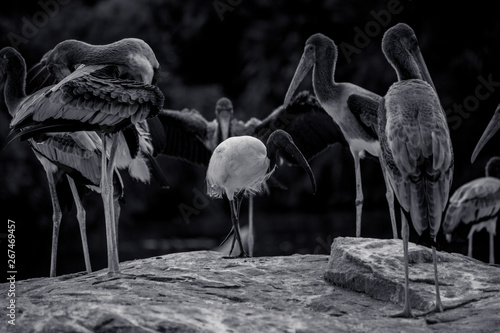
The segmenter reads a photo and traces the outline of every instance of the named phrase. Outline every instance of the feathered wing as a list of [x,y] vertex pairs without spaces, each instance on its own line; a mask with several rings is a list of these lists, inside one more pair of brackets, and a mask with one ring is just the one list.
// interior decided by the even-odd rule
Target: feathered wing
[[55,86],[47,87],[32,95],[23,102],[11,123],[12,130],[10,136],[27,138],[41,132],[89,130],[101,130],[114,132],[122,129],[131,123],[135,124],[148,118],[156,116],[163,105],[164,97],[158,87],[135,81],[118,79],[114,78],[118,75],[116,66],[91,66],[95,71],[89,71],[88,67],[83,66],[71,74],[72,79],[66,78]]
[[211,133],[215,130],[216,124],[208,122],[198,111],[185,109],[184,111],[163,110],[159,113],[158,118],[163,127],[165,138],[165,145],[160,154],[180,159],[195,164],[207,166],[214,148],[210,140]]
[[[275,110],[258,125],[255,129],[255,136],[266,143],[271,133],[279,129],[284,130],[292,136],[294,142],[307,160],[310,160],[316,156],[331,145],[339,143],[345,147],[348,146],[346,141],[339,127],[320,105],[316,98],[308,92],[305,91],[298,94],[286,107],[281,106]],[[288,161],[294,163],[294,161]]]
[[351,112],[367,133],[374,138],[378,138],[377,128],[378,124],[378,109],[381,99],[370,96],[365,96],[358,94],[353,94],[348,97],[347,102],[349,108]]
[[410,214],[414,226],[419,235],[428,229],[433,240],[439,230],[442,214],[448,200],[454,165],[452,147],[446,120],[434,91],[431,86],[422,81],[410,80],[397,83],[393,85],[380,105],[379,116],[379,131],[383,160],[389,173],[391,184],[398,200],[404,210]]
[[463,185],[454,192],[450,199],[443,223],[443,232],[446,234],[451,233],[461,222],[465,224],[483,222],[495,217],[500,213],[500,180],[492,177],[483,177],[474,180]]

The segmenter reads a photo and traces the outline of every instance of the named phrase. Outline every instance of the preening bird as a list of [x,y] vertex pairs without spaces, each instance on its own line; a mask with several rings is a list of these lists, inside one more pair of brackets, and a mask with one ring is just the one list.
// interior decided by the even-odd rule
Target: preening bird
[[[45,170],[48,182],[53,209],[53,224],[50,275],[52,277],[56,276],[56,267],[59,230],[62,216],[61,201],[64,206],[68,205],[70,192],[74,200],[76,207],[82,242],[85,264],[87,272],[91,272],[91,265],[87,242],[85,218],[86,214],[80,199],[83,185],[93,190],[99,191],[102,144],[100,137],[94,132],[76,132],[74,133],[49,133],[40,135],[35,138],[28,139],[28,143]],[[26,74],[26,67],[24,59],[15,49],[8,47],[0,50],[0,77],[5,78],[6,82],[4,89],[5,99],[10,115],[14,117],[19,104],[25,97],[24,81]],[[115,186],[115,196],[118,200],[122,195],[123,187],[119,174],[115,172],[113,179]]]
[[477,144],[475,148],[471,157],[471,163],[473,163],[480,152],[487,143],[496,133],[500,128],[500,103],[496,109],[490,121]]
[[[60,44],[64,45],[62,54],[72,54],[70,58],[76,69],[68,75],[64,77],[68,73],[61,64],[47,66],[48,70],[58,79],[63,78],[55,85],[43,88],[28,96],[24,96],[12,110],[17,110],[11,123],[13,137],[35,138],[43,133],[85,131],[97,131],[101,133],[103,150],[107,154],[101,154],[101,194],[104,202],[108,255],[108,269],[111,274],[119,273],[116,224],[113,193],[113,176],[118,142],[116,133],[121,131],[130,125],[135,125],[157,114],[163,105],[164,96],[157,86],[132,79],[139,77],[153,81],[157,61],[149,53],[138,54],[136,49],[132,47],[128,53],[126,47],[120,49],[122,53],[118,54],[108,46],[97,46],[91,51],[80,47],[80,43],[76,41],[67,41]],[[135,77],[129,74],[134,69],[142,74]],[[111,146],[107,147],[110,138]],[[73,50],[70,45],[75,45]]]
[[[321,105],[339,127],[348,144],[354,160],[356,184],[356,237],[360,237],[361,231],[362,208],[364,199],[363,195],[360,168],[360,159],[364,158],[366,152],[378,158],[381,154],[380,145],[375,128],[377,114],[365,112],[362,114],[371,120],[371,125],[365,125],[358,113],[354,113],[351,107],[347,102],[350,95],[355,94],[360,95],[376,103],[382,100],[380,96],[351,83],[337,83],[334,79],[335,68],[338,55],[337,47],[331,39],[321,34],[314,34],[306,42],[305,49],[285,97],[284,105],[288,104],[297,88],[309,71],[313,69],[313,83],[314,91]],[[394,196],[391,188],[388,183],[385,167],[381,165],[387,192],[386,195],[389,207],[393,236],[397,238],[396,222],[394,212]]]
[[316,193],[316,184],[314,176],[306,159],[295,145],[291,136],[283,130],[276,130],[269,137],[265,145],[261,140],[251,136],[236,136],[229,138],[218,145],[211,156],[207,171],[206,181],[207,185],[207,194],[213,198],[221,198],[224,193],[230,201],[231,218],[235,234],[229,254],[230,258],[236,240],[240,248],[240,257],[247,256],[241,241],[239,225],[239,211],[241,202],[244,196],[260,193],[263,189],[265,182],[273,173],[277,165],[278,154],[285,154],[288,158],[296,160],[307,172],[313,185],[313,193]]
[[434,264],[436,299],[434,311],[443,311],[439,291],[436,251],[436,237],[441,224],[441,218],[447,202],[452,181],[454,164],[452,146],[446,117],[419,48],[417,39],[413,31],[408,25],[400,23],[387,30],[382,39],[382,49],[385,56],[396,72],[398,81],[391,85],[387,93],[378,106],[378,133],[382,151],[381,162],[386,168],[389,180],[402,210],[402,232],[405,267],[405,302],[403,311],[400,315],[406,317],[412,316],[409,300],[408,252],[409,231],[408,219],[410,219],[423,244],[431,244]]
[[[336,143],[348,146],[340,130],[329,115],[325,112],[315,97],[305,90],[295,96],[287,106],[280,106],[262,120],[252,118],[246,122],[236,119],[231,101],[226,98],[222,98],[217,102],[215,110],[215,119],[208,121],[196,110],[185,110],[181,111],[165,110],[161,111],[158,117],[163,126],[165,135],[163,143],[158,145],[161,149],[160,154],[180,159],[197,165],[208,166],[213,150],[223,141],[229,137],[246,135],[255,137],[266,143],[272,132],[278,129],[284,130],[291,135],[295,143],[305,158],[309,161],[328,147]],[[249,253],[253,255],[253,228],[252,207],[253,195],[249,193]]]
[[443,223],[443,232],[446,236],[447,240],[451,241],[453,231],[458,228],[461,223],[470,226],[470,230],[467,237],[469,241],[468,246],[468,256],[472,258],[473,250],[473,239],[474,233],[480,231],[484,228],[489,232],[489,263],[495,263],[494,252],[494,237],[496,234],[496,227],[498,216],[500,212],[500,157],[492,157],[488,162],[485,168],[485,176],[471,181],[458,188],[450,198],[449,203]]

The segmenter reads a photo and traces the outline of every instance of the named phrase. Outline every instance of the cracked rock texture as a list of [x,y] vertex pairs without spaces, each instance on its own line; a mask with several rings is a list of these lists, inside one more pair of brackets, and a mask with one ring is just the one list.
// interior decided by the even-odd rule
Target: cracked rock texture
[[[500,325],[500,268],[487,265],[460,255],[440,253],[439,272],[443,303],[455,307],[444,312],[414,319],[390,318],[401,309],[403,277],[402,246],[401,241],[367,239],[339,238],[333,243],[331,257],[320,255],[301,255],[240,259],[223,259],[221,253],[209,251],[179,253],[121,263],[122,275],[111,279],[104,270],[88,274],[75,274],[52,278],[40,278],[16,282],[16,326],[9,325],[4,317],[0,324],[0,332],[233,332],[458,332],[498,332]],[[432,274],[432,261],[427,249],[411,245],[410,282],[412,301],[416,314],[428,308],[434,299]],[[0,284],[2,294],[6,300],[8,284]]]

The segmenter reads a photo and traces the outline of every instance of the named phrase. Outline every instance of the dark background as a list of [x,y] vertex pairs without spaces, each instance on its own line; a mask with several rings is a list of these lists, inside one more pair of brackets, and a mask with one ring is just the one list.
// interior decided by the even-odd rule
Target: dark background
[[[387,1],[369,2],[348,0],[326,1],[310,0],[288,1],[242,0],[219,16],[211,0],[178,0],[28,1],[18,0],[0,9],[0,47],[15,44],[30,66],[60,41],[72,38],[95,44],[107,44],[126,37],[142,38],[153,48],[162,68],[160,86],[166,97],[165,107],[171,109],[196,108],[208,119],[213,119],[215,102],[224,95],[234,102],[236,117],[245,121],[254,116],[262,119],[282,102],[308,37],[317,31],[327,35],[338,44],[357,46],[360,51],[347,57],[340,49],[335,80],[352,82],[382,95],[396,79],[395,73],[383,56],[380,47],[383,32],[398,22],[405,22],[415,30],[421,49],[445,110],[449,110],[450,130],[454,147],[456,167],[452,191],[468,181],[484,175],[484,164],[497,150],[498,136],[489,143],[474,164],[470,165],[470,157],[474,147],[500,100],[500,93],[496,90],[473,106],[467,120],[453,112],[453,105],[473,101],[479,76],[499,82],[500,22],[495,16],[496,10],[489,2],[390,1],[401,11],[387,17],[387,25],[382,28],[373,15],[389,8]],[[353,162],[350,152],[336,145],[313,160],[311,164],[319,185],[318,194],[311,195],[309,181],[301,169],[281,168],[278,175],[289,190],[273,189],[270,194],[255,199],[256,256],[285,255],[296,253],[328,253],[330,241],[339,236],[355,236],[355,188]],[[119,232],[120,261],[174,252],[215,248],[230,229],[229,207],[226,201],[202,199],[198,203],[203,207],[186,222],[178,208],[182,203],[194,207],[195,192],[204,192],[205,169],[162,156],[159,160],[172,186],[164,191],[155,183],[147,185],[132,181],[124,172],[126,205],[122,207]],[[52,220],[52,209],[45,173],[26,142],[13,142],[0,152],[0,192],[2,224],[6,227],[7,218],[16,221],[16,262],[18,279],[49,275]],[[381,171],[377,162],[366,158],[361,164],[365,198],[362,237],[390,238],[392,234]],[[107,267],[104,221],[100,194],[92,193],[83,200],[87,211],[87,230],[93,270]],[[60,233],[58,275],[84,270],[78,225],[73,210],[64,214]],[[475,236],[475,258],[487,261],[488,235],[484,230]],[[0,99],[0,143],[4,146],[10,120],[2,95]],[[466,243],[444,244],[444,250],[466,253]],[[310,74],[300,88],[312,90]],[[371,36],[361,41],[358,31],[366,31],[367,27]],[[242,225],[247,221],[246,202],[242,210]],[[414,231],[411,240],[417,240]]]

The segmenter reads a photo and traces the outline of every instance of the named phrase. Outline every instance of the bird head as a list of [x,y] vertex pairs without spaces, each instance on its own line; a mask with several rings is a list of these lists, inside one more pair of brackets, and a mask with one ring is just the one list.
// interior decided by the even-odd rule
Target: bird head
[[421,79],[429,84],[436,90],[420,50],[417,38],[412,28],[406,24],[402,23],[399,23],[387,30],[382,39],[382,50],[389,63],[393,66],[397,73],[399,80],[414,79]]
[[11,47],[5,47],[0,50],[0,79],[7,75],[8,72],[16,73],[16,75],[21,75],[22,71],[24,71],[26,67],[25,63],[23,58],[18,51]]
[[308,73],[316,64],[316,63],[325,59],[329,62],[333,62],[334,67],[337,57],[337,48],[334,42],[329,38],[323,34],[317,33],[308,38],[300,61],[285,97],[284,105],[288,105],[291,100],[294,93],[304,78]]
[[219,125],[220,131],[220,140],[223,141],[229,137],[230,133],[230,124],[234,113],[233,108],[232,102],[227,98],[223,97],[218,100],[216,104],[215,112],[217,121]]
[[301,152],[296,146],[290,134],[282,130],[275,130],[269,137],[266,144],[267,155],[270,160],[270,166],[272,169],[276,165],[278,165],[278,161],[280,161],[280,154],[284,154],[289,158],[291,158],[297,161],[299,165],[301,165],[308,174],[310,178],[313,188],[313,193],[316,193],[317,188],[315,178],[313,173],[307,161]]

